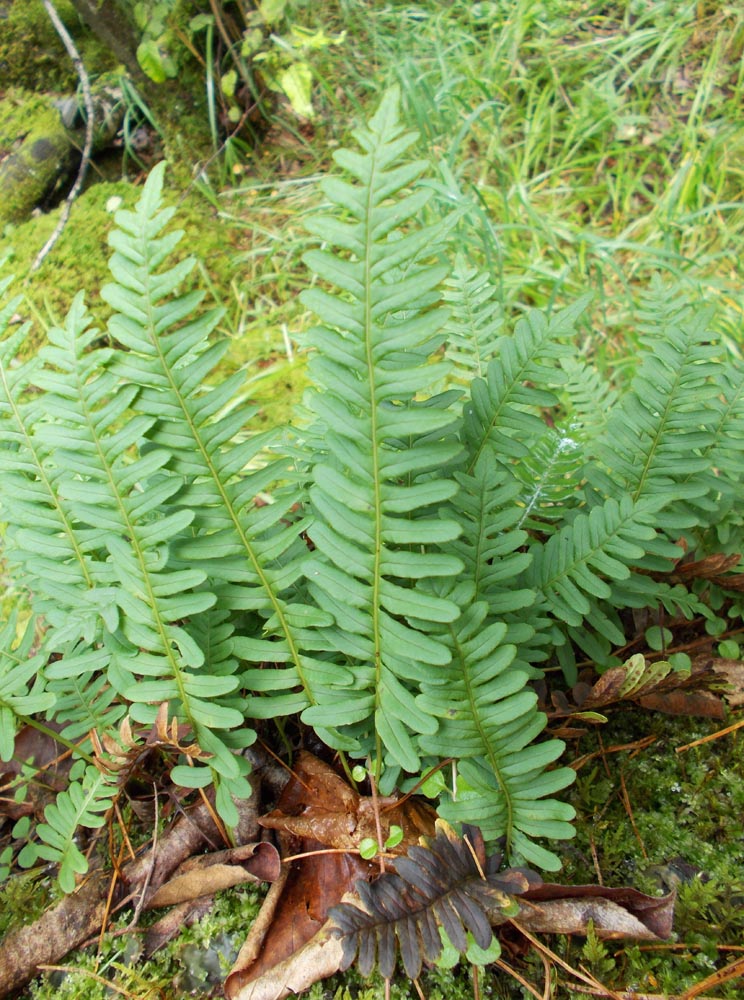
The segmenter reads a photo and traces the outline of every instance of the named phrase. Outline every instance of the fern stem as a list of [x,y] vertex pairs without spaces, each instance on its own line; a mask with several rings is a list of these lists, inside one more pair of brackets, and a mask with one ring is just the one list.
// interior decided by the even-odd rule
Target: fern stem
[[[374,496],[374,561],[373,565],[371,610],[372,616],[372,631],[374,643],[375,699],[375,716],[381,707],[381,675],[382,657],[380,623],[380,577],[382,545],[381,481],[378,446],[378,428],[374,374],[376,369],[372,348],[372,283],[371,264],[373,257],[374,241],[372,237],[372,227],[369,221],[372,217],[373,205],[372,201],[375,188],[376,161],[373,155],[370,177],[366,193],[366,212],[364,270],[365,299],[364,305],[365,352],[369,390],[369,413],[372,448],[372,472]],[[377,727],[375,727],[375,745],[376,759],[373,786],[379,785],[382,769],[382,741]]]
[[503,828],[506,839],[506,846],[505,853],[508,858],[512,852],[512,838],[515,824],[514,807],[508,784],[503,777],[497,756],[493,752],[492,740],[482,723],[480,707],[473,686],[467,656],[460,643],[458,633],[453,624],[449,624],[448,630],[451,637],[454,652],[453,659],[457,658],[461,665],[461,674],[470,707],[472,721],[477,729],[485,756],[501,791],[506,809],[507,818]]
[[82,749],[81,745],[70,740],[57,731],[47,726],[33,717],[24,715],[18,712],[14,708],[14,716],[21,723],[34,729],[65,747],[77,757],[81,758],[93,766],[97,766],[95,758]]

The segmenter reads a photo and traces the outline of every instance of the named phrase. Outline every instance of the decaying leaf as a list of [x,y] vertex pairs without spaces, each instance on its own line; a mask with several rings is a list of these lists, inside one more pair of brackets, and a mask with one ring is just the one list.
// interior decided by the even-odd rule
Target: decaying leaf
[[325,925],[328,912],[359,879],[368,877],[373,867],[355,854],[335,851],[331,853],[312,853],[323,849],[322,845],[309,839],[289,841],[311,855],[292,864],[286,883],[271,915],[270,923],[257,954],[252,948],[250,953],[242,950],[224,985],[225,996],[229,999],[241,996],[250,983],[272,976],[274,971],[284,962],[299,952]]
[[590,920],[598,937],[608,939],[625,939],[653,941],[667,940],[671,935],[676,894],[673,892],[661,897],[650,896],[631,888],[614,888],[592,885],[569,886],[546,883],[529,890],[522,898],[529,904],[521,907],[517,922],[533,931],[549,933],[585,935]]
[[173,905],[192,900],[246,882],[272,882],[278,877],[280,866],[279,854],[274,846],[265,842],[241,846],[210,854],[193,857],[184,862],[169,880],[147,898],[148,909]]
[[[361,841],[368,838],[377,839],[373,799],[360,795],[353,789],[326,764],[310,753],[304,752],[298,755],[292,777],[285,787],[276,809],[258,819],[262,826],[286,832],[298,837],[309,838],[324,846],[350,851],[358,850]],[[395,853],[403,853],[422,836],[433,833],[436,814],[433,808],[414,799],[407,800],[400,806],[396,797],[380,797],[377,801],[379,806],[383,841],[387,840],[392,824],[403,829],[403,839],[395,849]]]
[[[590,920],[598,936],[609,939],[629,938],[633,940],[658,941],[668,938],[671,932],[674,902],[674,893],[661,897],[651,897],[631,889],[615,889],[596,886],[565,886],[546,884],[527,891],[515,899],[520,911],[513,919],[515,927],[541,933],[586,935]],[[308,989],[312,984],[339,971],[344,960],[343,943],[337,937],[337,929],[333,920],[329,920],[311,939],[295,952],[257,978],[225,994],[231,1000],[280,1000]],[[497,899],[495,905],[489,908],[489,917],[493,925],[503,925],[511,919],[503,907],[501,900]],[[344,896],[342,903],[358,908],[362,902],[356,893]]]
[[[261,825],[276,830],[281,836],[285,855],[306,855],[293,863],[280,898],[268,902],[276,908],[259,953],[241,954],[224,985],[227,998],[239,995],[252,981],[271,975],[271,970],[290,958],[324,927],[329,911],[361,879],[366,879],[379,868],[358,857],[358,846],[367,837],[377,838],[372,800],[358,794],[326,764],[311,754],[304,752],[299,754],[292,774],[272,812],[260,818]],[[382,835],[386,840],[391,825],[399,825],[403,831],[403,841],[394,850],[398,853],[417,843],[422,834],[431,834],[434,830],[435,813],[428,805],[410,799],[400,803],[394,798],[380,798]]]
[[731,708],[738,708],[744,705],[744,663],[740,660],[735,660],[720,658],[712,658],[709,664],[715,677],[722,681],[724,686],[722,693]]
[[[601,937],[661,940],[670,934],[674,896],[650,897],[631,889],[607,889],[597,886],[541,886],[535,874],[519,868],[498,872],[497,858],[487,859],[477,836],[468,841],[442,829],[427,848],[413,843],[414,831],[427,822],[418,813],[412,822],[405,817],[411,801],[397,805],[409,846],[407,856],[387,860],[396,871],[377,878],[378,866],[363,863],[356,853],[331,851],[320,842],[297,835],[313,828],[309,817],[318,818],[318,829],[329,843],[358,844],[362,799],[326,765],[304,753],[274,811],[261,822],[280,831],[284,852],[312,854],[294,862],[276,907],[261,924],[270,926],[259,953],[252,941],[224,984],[227,1000],[282,1000],[347,967],[357,954],[365,971],[379,961],[383,973],[390,973],[398,941],[407,975],[415,975],[442,947],[437,924],[443,925],[454,944],[462,946],[467,929],[480,944],[491,942],[492,928],[513,918],[527,929],[552,933],[586,933],[590,920]],[[433,824],[423,837],[434,835]]]
[[569,718],[586,722],[602,722],[607,720],[597,711],[620,701],[633,701],[645,708],[670,714],[722,719],[725,714],[721,694],[732,707],[744,702],[744,667],[739,662],[704,656],[695,657],[688,672],[675,671],[669,662],[664,660],[649,660],[641,654],[635,654],[621,666],[609,669],[592,684],[581,680],[571,689],[572,702],[562,690],[550,693],[552,708],[545,705],[551,720]]

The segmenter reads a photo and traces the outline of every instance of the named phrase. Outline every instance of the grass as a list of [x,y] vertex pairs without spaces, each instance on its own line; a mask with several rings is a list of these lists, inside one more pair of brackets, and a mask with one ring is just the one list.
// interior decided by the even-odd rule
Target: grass
[[[744,9],[733,0],[527,0],[387,2],[293,0],[289,20],[347,35],[347,42],[314,53],[316,119],[300,129],[289,111],[278,111],[260,149],[202,177],[203,215],[190,232],[190,245],[199,254],[207,227],[209,293],[227,306],[223,329],[234,339],[227,367],[248,366],[247,394],[261,402],[266,423],[281,420],[303,388],[303,364],[296,344],[309,320],[296,296],[304,281],[302,217],[318,203],[317,178],[357,118],[367,115],[390,82],[400,82],[409,121],[421,134],[421,153],[443,163],[435,181],[436,201],[468,208],[468,263],[488,268],[500,290],[508,320],[529,305],[558,306],[591,288],[595,298],[576,350],[592,357],[609,380],[622,381],[632,370],[642,324],[643,293],[658,272],[670,292],[715,303],[716,324],[728,349],[741,357],[744,299],[737,265],[744,251]],[[565,881],[596,881],[660,891],[678,880],[677,939],[670,948],[568,940],[552,944],[571,965],[585,964],[601,980],[616,988],[675,996],[735,956],[724,948],[742,942],[744,764],[741,732],[680,755],[673,748],[712,730],[712,723],[619,712],[600,732],[605,747],[652,733],[657,741],[642,753],[607,754],[581,770],[573,794],[579,814],[576,840],[566,854]],[[169,997],[180,950],[240,924],[226,901],[197,942],[188,935],[162,955],[146,984],[126,971],[120,980],[132,996],[143,996],[154,983]],[[81,282],[48,263],[33,288],[39,309],[48,300],[61,312]],[[313,987],[310,998],[377,1000],[383,989],[349,976]],[[433,973],[424,988],[430,1000],[473,996],[466,969],[455,980]],[[527,994],[503,973],[488,973],[483,993],[506,999]],[[20,267],[47,221],[41,218],[5,236],[6,245],[21,235]],[[507,956],[533,984],[542,984],[543,968],[537,955]],[[73,211],[68,246],[75,247],[101,224]],[[599,746],[595,731],[568,748],[567,762]],[[94,998],[99,985],[90,980],[76,992],[68,978],[65,996]],[[579,996],[559,975],[553,1000]],[[728,983],[713,992],[722,998],[740,995],[740,984]],[[412,996],[408,983],[398,983],[392,996]],[[124,958],[107,945],[111,969]],[[40,1000],[54,991],[42,985],[32,995]],[[236,182],[227,189],[220,182],[229,172]]]

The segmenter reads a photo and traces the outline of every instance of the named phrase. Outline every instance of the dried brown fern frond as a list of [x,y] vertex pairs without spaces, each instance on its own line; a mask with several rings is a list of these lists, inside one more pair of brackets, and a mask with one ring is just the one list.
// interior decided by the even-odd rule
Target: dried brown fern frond
[[384,873],[372,884],[359,880],[356,885],[362,907],[344,901],[329,911],[336,925],[334,933],[341,941],[343,949],[342,972],[357,958],[360,972],[367,976],[377,964],[383,977],[390,978],[395,968],[397,940],[406,974],[414,980],[420,973],[423,962],[434,963],[442,952],[441,927],[454,947],[463,954],[468,948],[467,932],[471,933],[477,945],[484,950],[492,943],[493,935],[489,914],[495,907],[510,910],[514,895],[519,895],[542,882],[537,874],[526,868],[511,868],[499,871],[502,857],[498,854],[486,858],[477,831],[471,829],[461,837],[447,824],[439,819],[435,837],[424,846],[412,846],[407,856],[395,860],[396,873]]

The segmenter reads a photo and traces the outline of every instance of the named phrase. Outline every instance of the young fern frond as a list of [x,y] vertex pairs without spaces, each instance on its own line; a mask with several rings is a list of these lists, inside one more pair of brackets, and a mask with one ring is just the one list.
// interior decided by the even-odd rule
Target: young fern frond
[[491,284],[488,275],[468,266],[463,254],[458,253],[455,258],[452,274],[445,283],[441,298],[452,311],[444,328],[447,339],[447,356],[458,367],[458,376],[462,378],[486,377],[488,363],[497,351],[498,337],[503,325],[503,313],[501,304],[496,297],[497,289]]
[[538,412],[541,407],[556,407],[559,401],[554,389],[564,383],[565,377],[560,367],[560,359],[570,355],[571,349],[565,341],[587,302],[586,298],[548,319],[534,310],[516,323],[513,336],[503,336],[497,343],[495,356],[489,364],[486,379],[474,378],[470,388],[471,398],[464,408],[464,439],[468,453],[467,471],[471,473],[488,447],[499,462],[522,458],[528,454],[531,444],[543,435],[545,424]]
[[96,829],[104,825],[107,813],[118,790],[115,779],[108,777],[93,765],[89,765],[79,780],[73,780],[68,787],[58,795],[56,801],[45,808],[45,822],[38,826],[37,831],[43,842],[35,847],[35,854],[43,859],[59,864],[58,880],[63,892],[72,892],[75,887],[75,875],[87,872],[89,863],[76,844],[75,839],[79,826]]
[[430,623],[454,621],[459,612],[456,604],[419,586],[428,578],[453,576],[461,570],[459,558],[436,549],[459,534],[457,522],[437,516],[437,506],[455,495],[457,483],[428,475],[450,461],[460,451],[450,410],[416,399],[450,370],[445,362],[428,362],[447,314],[434,307],[446,268],[421,261],[423,251],[431,252],[432,229],[407,226],[421,211],[431,192],[408,189],[426,167],[422,162],[400,162],[414,138],[399,124],[397,93],[390,92],[367,127],[353,133],[363,152],[339,151],[333,156],[352,181],[328,179],[321,184],[328,200],[348,214],[348,222],[325,216],[312,220],[309,227],[330,249],[312,251],[304,257],[308,265],[337,291],[311,289],[302,298],[325,324],[309,332],[308,341],[319,352],[311,358],[309,372],[317,389],[306,401],[319,422],[311,435],[322,447],[312,468],[310,537],[316,549],[306,563],[307,582],[319,605],[330,609],[336,622],[320,639],[354,664],[354,688],[318,691],[318,705],[303,712],[303,720],[322,730],[331,744],[374,756],[411,772],[419,768],[416,735],[435,731],[436,721],[418,708],[413,693],[424,675],[450,661],[447,646],[424,631]]
[[552,534],[554,522],[563,521],[568,511],[576,508],[584,501],[580,489],[585,454],[579,442],[567,432],[545,426],[544,434],[532,445],[529,453],[514,465],[514,475],[523,487],[518,498],[522,509],[518,522],[518,527]]

